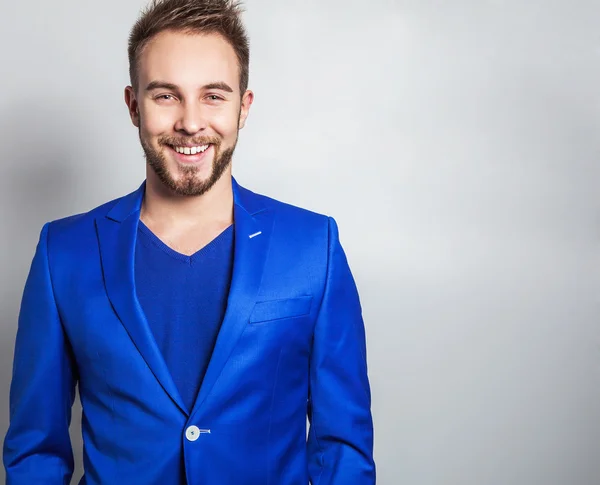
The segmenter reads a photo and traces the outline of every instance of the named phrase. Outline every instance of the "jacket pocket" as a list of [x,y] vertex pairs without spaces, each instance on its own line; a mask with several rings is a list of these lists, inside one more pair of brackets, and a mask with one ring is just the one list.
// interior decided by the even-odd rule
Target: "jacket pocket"
[[312,301],[312,296],[304,296],[295,298],[261,301],[256,303],[249,319],[249,323],[255,323],[303,316],[309,314]]

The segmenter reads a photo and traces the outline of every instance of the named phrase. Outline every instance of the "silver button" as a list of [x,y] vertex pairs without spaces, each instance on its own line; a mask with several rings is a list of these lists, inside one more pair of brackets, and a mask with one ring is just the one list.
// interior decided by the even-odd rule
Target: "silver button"
[[192,425],[187,428],[185,433],[187,440],[193,442],[200,438],[200,429],[196,426]]

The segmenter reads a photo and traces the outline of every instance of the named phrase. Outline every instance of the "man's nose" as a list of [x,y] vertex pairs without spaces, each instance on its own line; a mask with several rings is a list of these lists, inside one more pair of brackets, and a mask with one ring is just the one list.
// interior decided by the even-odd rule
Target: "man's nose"
[[175,126],[175,130],[179,132],[184,132],[185,134],[192,135],[204,130],[207,126],[207,121],[204,110],[199,103],[191,102],[187,102],[182,105],[178,119]]

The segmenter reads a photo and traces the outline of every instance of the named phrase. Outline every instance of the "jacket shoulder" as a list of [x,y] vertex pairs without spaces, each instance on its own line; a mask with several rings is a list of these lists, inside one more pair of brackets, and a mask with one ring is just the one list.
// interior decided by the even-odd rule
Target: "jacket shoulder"
[[88,211],[53,220],[47,223],[48,229],[48,237],[49,243],[53,245],[57,244],[59,245],[66,244],[67,246],[80,244],[88,237],[95,237],[95,220],[99,217],[106,215],[118,202],[126,196],[123,196],[104,203]]
[[243,189],[253,197],[266,209],[272,212],[278,219],[287,220],[294,223],[303,222],[309,224],[313,224],[322,225],[323,223],[327,224],[330,216],[320,213],[286,202],[261,194],[253,192],[247,189]]
[[273,230],[272,235],[275,245],[280,244],[287,247],[301,248],[303,253],[320,253],[327,250],[329,243],[330,228],[337,225],[333,217],[301,207],[261,194],[252,192],[247,189],[242,189],[244,194],[240,194],[251,209],[258,212],[256,216],[261,217],[260,211],[264,211],[265,216],[273,219]]

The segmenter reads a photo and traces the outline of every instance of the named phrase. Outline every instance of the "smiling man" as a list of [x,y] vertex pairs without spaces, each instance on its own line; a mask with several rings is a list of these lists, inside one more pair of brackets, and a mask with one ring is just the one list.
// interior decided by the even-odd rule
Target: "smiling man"
[[341,246],[335,220],[254,193],[240,186],[231,176],[231,163],[239,132],[244,125],[254,98],[248,87],[249,48],[238,5],[228,0],[168,0],[152,2],[132,29],[129,46],[131,86],[125,89],[125,100],[147,160],[146,180],[132,193],[88,212],[48,223],[43,228],[24,291],[19,318],[10,401],[10,427],[3,446],[8,485],[69,484],[74,464],[68,431],[76,384],[83,404],[84,476],[80,484],[175,485],[374,485],[373,436],[364,328],[357,290]]

